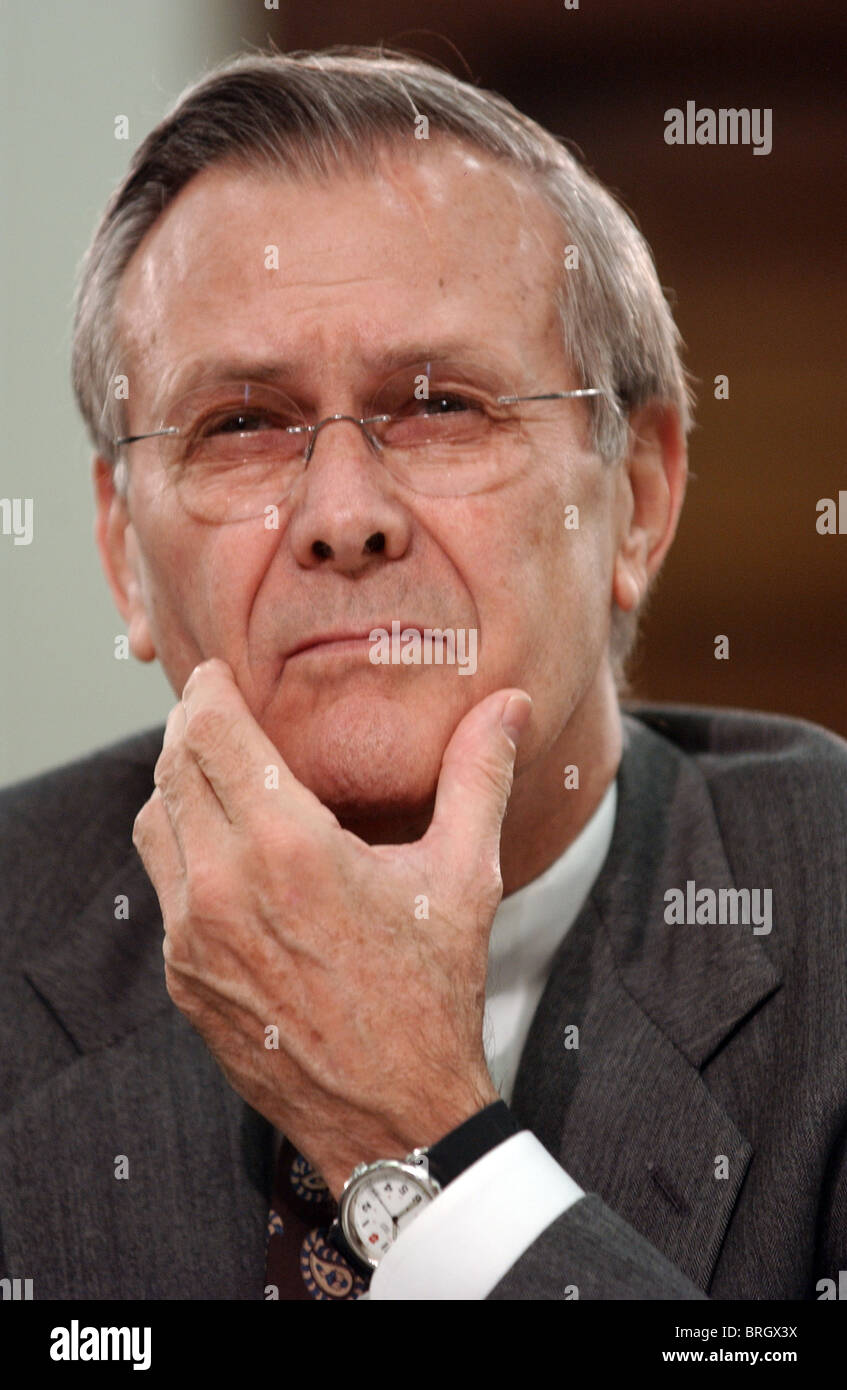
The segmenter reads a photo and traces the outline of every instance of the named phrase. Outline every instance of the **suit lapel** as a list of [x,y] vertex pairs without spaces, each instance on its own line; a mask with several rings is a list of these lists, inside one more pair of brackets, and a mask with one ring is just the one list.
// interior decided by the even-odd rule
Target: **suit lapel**
[[[513,1108],[583,1188],[595,1192],[703,1289],[707,1286],[752,1154],[751,1146],[703,1078],[702,1068],[727,1038],[779,985],[780,977],[749,926],[671,926],[664,923],[665,891],[693,879],[700,888],[734,886],[706,785],[696,764],[640,722],[624,715],[625,748],[618,776],[618,813],[609,855],[587,903],[561,946],[529,1034],[515,1086]],[[579,1027],[579,1048],[565,1047],[565,1026]]]
[[[229,1087],[203,1042],[170,1001],[164,984],[161,915],[155,893],[134,851],[123,867],[101,890],[52,949],[27,962],[24,974],[75,1049],[66,1062],[0,1122],[0,1167],[12,1177],[0,1196],[0,1219],[7,1268],[34,1278],[37,1298],[261,1298],[264,1284],[264,1239],[271,1179],[271,1126]],[[115,899],[122,895],[129,899],[129,919],[115,919]]]

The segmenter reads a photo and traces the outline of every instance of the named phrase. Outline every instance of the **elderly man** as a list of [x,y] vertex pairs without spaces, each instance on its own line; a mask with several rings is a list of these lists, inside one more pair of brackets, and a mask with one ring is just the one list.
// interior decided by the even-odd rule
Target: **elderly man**
[[4,1272],[55,1298],[814,1298],[837,1273],[845,1242],[845,746],[820,729],[775,717],[680,709],[620,711],[618,692],[639,609],[673,539],[685,491],[688,403],[676,332],[646,246],[626,214],[553,138],[502,100],[401,55],[367,52],[241,58],[195,86],[143,144],[108,206],[82,269],[74,350],[74,386],[96,448],[97,537],[105,570],[138,660],[160,660],[179,699],[166,726],[3,795],[5,837],[40,882],[3,872],[7,1007],[17,1009],[2,1130]]

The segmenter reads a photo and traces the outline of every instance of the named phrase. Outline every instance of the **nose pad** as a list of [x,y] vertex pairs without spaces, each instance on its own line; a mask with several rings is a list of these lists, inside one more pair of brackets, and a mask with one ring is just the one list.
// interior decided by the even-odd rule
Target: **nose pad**
[[339,413],[324,418],[313,426],[310,433],[310,441],[305,456],[305,464],[309,463],[313,454],[319,431],[327,424],[343,421],[348,421],[360,427],[369,445],[374,453],[379,453],[379,442],[368,430],[363,419]]

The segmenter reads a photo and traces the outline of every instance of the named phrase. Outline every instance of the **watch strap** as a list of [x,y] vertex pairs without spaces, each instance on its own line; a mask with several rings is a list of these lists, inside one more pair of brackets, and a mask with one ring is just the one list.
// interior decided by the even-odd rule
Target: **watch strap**
[[327,1233],[328,1243],[344,1258],[354,1271],[367,1278],[368,1282],[374,1271],[373,1267],[360,1257],[347,1240],[341,1225],[339,1217],[336,1215]]
[[476,1113],[426,1150],[429,1172],[443,1188],[492,1149],[521,1130],[522,1126],[517,1121],[505,1102],[501,1100]]

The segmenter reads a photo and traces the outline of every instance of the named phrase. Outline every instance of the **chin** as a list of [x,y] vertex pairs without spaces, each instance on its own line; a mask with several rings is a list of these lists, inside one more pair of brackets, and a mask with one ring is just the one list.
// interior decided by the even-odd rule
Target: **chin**
[[394,821],[398,827],[430,816],[443,753],[450,732],[442,720],[433,720],[433,711],[408,711],[400,701],[372,698],[366,701],[340,700],[331,707],[285,722],[279,730],[265,727],[293,774],[333,811],[342,823],[384,824],[386,835]]

